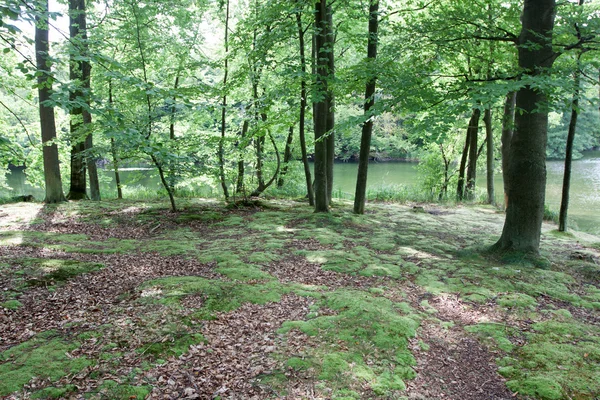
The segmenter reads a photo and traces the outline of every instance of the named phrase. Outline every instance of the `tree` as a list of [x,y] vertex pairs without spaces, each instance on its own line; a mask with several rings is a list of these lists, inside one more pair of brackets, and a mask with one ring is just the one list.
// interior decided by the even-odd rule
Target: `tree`
[[333,102],[333,95],[330,85],[333,75],[333,45],[334,41],[332,25],[332,10],[325,0],[318,0],[315,4],[315,65],[316,69],[315,84],[315,99],[313,100],[315,141],[315,161],[314,165],[315,179],[315,212],[328,212],[330,203],[333,174],[333,145],[332,141],[334,117]]
[[508,203],[505,222],[501,237],[493,247],[494,250],[538,253],[544,208],[546,177],[546,149],[548,122],[547,94],[526,79],[545,75],[553,63],[556,57],[552,47],[553,32],[556,9],[555,0],[525,0],[522,17],[522,28],[519,38],[518,61],[523,73],[522,79],[526,80],[525,85],[517,92],[516,106],[519,111],[515,117],[515,131],[509,148],[508,185]]
[[43,158],[45,185],[45,197],[44,202],[49,203],[56,203],[66,201],[63,191],[59,165],[58,148],[56,142],[56,129],[54,111],[51,98],[53,77],[51,71],[51,59],[49,55],[48,27],[49,13],[47,0],[44,0],[39,2],[36,8],[35,27],[35,47],[37,71],[37,81],[39,101],[39,109],[41,132],[43,148]]
[[[364,113],[366,120],[363,124],[361,142],[358,171],[354,205],[354,213],[363,214],[366,200],[366,189],[368,168],[374,116],[370,114],[375,102],[376,77],[373,72],[377,69],[372,64],[373,75],[369,79],[366,85],[365,96]],[[371,0],[369,8],[368,41],[367,60],[373,64],[377,56],[378,28],[379,18],[378,14],[379,10],[379,0]]]

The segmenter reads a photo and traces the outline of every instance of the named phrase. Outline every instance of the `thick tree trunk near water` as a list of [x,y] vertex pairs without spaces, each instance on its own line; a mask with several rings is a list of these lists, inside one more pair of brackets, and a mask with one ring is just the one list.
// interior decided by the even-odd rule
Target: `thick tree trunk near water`
[[490,109],[486,108],[484,112],[484,121],[486,133],[487,151],[486,150],[487,184],[487,192],[488,198],[487,202],[492,205],[495,204],[494,177],[494,142],[492,126],[492,114]]
[[509,92],[506,97],[505,101],[502,125],[502,132],[501,139],[502,147],[501,151],[502,159],[502,170],[504,194],[504,207],[507,208],[508,202],[508,192],[509,180],[508,171],[509,163],[510,143],[512,139],[514,131],[514,124],[516,100],[517,92]]
[[[366,84],[364,109],[364,115],[367,119],[362,126],[362,131],[358,170],[353,213],[360,214],[364,214],[366,198],[367,176],[368,172],[370,148],[373,126],[373,116],[369,114],[375,103],[375,94],[377,77],[373,75]],[[367,58],[372,62],[376,61],[377,54],[378,32],[378,24],[379,20],[378,16],[379,4],[379,0],[372,0],[369,9],[369,18],[368,31]]]
[[[508,206],[502,235],[491,250],[528,252],[538,254],[544,208],[546,177],[546,153],[548,120],[547,101],[546,94],[527,85],[517,92],[516,106],[519,111],[515,117],[515,132],[510,146],[508,175],[509,179],[508,192]],[[526,0],[522,17],[522,29],[519,39],[520,44],[535,44],[519,47],[519,65],[527,74],[535,76],[543,73],[552,66],[555,56],[552,47],[552,36],[556,7],[555,0]]]
[[35,43],[36,59],[40,122],[43,150],[43,159],[45,186],[45,203],[56,203],[66,201],[63,191],[59,164],[58,149],[55,142],[56,138],[56,128],[55,123],[54,108],[47,103],[51,101],[52,85],[51,68],[50,64],[48,33],[48,0],[38,2],[35,33]]
[[314,114],[315,148],[315,160],[314,164],[315,180],[315,212],[329,212],[330,187],[332,189],[332,182],[328,182],[328,176],[332,174],[333,162],[330,158],[332,152],[327,133],[333,134],[327,129],[332,127],[333,119],[330,114],[333,110],[331,102],[333,98],[330,92],[329,81],[333,73],[330,60],[333,56],[333,43],[330,14],[331,10],[327,5],[326,0],[320,0],[315,3],[315,25],[316,29],[315,38],[316,74],[315,79],[316,99],[313,104]]
[[559,215],[559,231],[566,232],[567,228],[567,218],[569,202],[569,196],[571,175],[573,146],[576,129],[579,110],[580,82],[581,75],[579,58],[578,58],[574,78],[574,86],[575,88],[571,108],[571,114],[566,145],[565,163],[564,170],[561,203]]

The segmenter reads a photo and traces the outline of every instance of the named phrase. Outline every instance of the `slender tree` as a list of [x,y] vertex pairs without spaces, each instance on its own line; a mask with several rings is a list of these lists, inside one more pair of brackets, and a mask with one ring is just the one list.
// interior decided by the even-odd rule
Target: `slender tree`
[[[373,118],[371,111],[375,103],[376,76],[374,74],[369,79],[366,85],[364,109],[364,115],[366,119],[362,127],[362,131],[358,171],[354,205],[354,213],[359,214],[363,214],[366,200],[366,195],[367,177],[373,125]],[[379,0],[371,0],[369,8],[368,40],[367,51],[367,60],[372,64],[376,59],[377,55],[379,12]],[[374,66],[370,70],[375,71]]]
[[486,140],[487,146],[486,153],[487,191],[488,200],[486,201],[490,204],[495,204],[494,177],[494,141],[492,123],[492,113],[489,107],[484,110],[484,120],[486,135]]
[[39,109],[41,132],[43,148],[43,156],[45,187],[45,203],[55,203],[66,201],[63,191],[56,140],[56,128],[55,123],[54,108],[51,104],[52,83],[53,79],[51,72],[51,60],[49,56],[48,25],[49,13],[47,0],[38,1],[36,10],[35,45],[37,73],[37,81],[39,101]]
[[226,0],[225,27],[224,40],[225,54],[224,65],[223,88],[221,119],[221,135],[218,147],[219,169],[219,174],[221,185],[226,202],[229,200],[229,193],[225,173],[224,146],[226,131],[226,119],[227,97],[227,87],[229,68],[229,41],[228,43],[229,31],[230,5],[230,1]]
[[501,147],[502,163],[503,186],[504,192],[504,207],[507,208],[508,204],[508,190],[510,177],[508,173],[509,163],[510,145],[514,131],[514,125],[516,98],[516,92],[512,91],[507,94],[505,99],[502,126],[502,134],[501,139],[502,149]]
[[[491,249],[505,251],[518,251],[538,253],[539,248],[544,206],[546,179],[546,152],[548,121],[547,96],[544,91],[527,84],[517,92],[516,106],[519,111],[515,116],[515,130],[509,150],[509,169],[508,204],[505,222],[501,237]],[[552,47],[552,42],[556,5],[555,0],[525,0],[522,16],[522,28],[519,40],[518,58],[520,67],[527,76],[535,77],[544,74],[552,65],[556,56]]]
[[308,160],[305,133],[305,127],[307,100],[307,65],[305,51],[305,31],[302,22],[302,13],[301,0],[298,0],[297,4],[296,19],[298,33],[301,73],[301,82],[299,116],[299,137],[307,190],[307,194],[310,206],[314,206],[314,196],[311,172]]

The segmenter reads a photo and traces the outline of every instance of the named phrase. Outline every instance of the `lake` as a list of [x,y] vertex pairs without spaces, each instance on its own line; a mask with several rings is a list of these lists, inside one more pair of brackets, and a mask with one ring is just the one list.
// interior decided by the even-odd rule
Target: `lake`
[[[600,234],[600,151],[586,152],[584,158],[573,162],[569,214],[569,226],[591,233]],[[391,162],[389,163],[372,163],[369,167],[368,185],[371,189],[384,185],[419,185],[420,177],[415,163]],[[552,211],[559,211],[564,165],[564,161],[547,161],[547,176],[546,203]],[[349,196],[353,196],[356,179],[357,164],[351,163],[340,163],[335,165],[334,187],[336,191],[341,191]],[[141,185],[152,190],[158,190],[161,186],[154,170],[138,169],[126,169],[121,172],[122,183],[133,185]],[[32,194],[38,199],[42,199],[44,195],[42,190],[32,187],[24,182],[24,174],[17,172],[7,174],[7,182],[13,189],[11,194],[0,190],[0,195],[12,195]],[[103,193],[116,193],[114,186],[114,174],[109,170],[100,170]],[[503,201],[503,189],[501,175],[497,173],[495,181],[495,188],[498,200]],[[479,187],[485,188],[485,173],[479,173],[477,183]]]

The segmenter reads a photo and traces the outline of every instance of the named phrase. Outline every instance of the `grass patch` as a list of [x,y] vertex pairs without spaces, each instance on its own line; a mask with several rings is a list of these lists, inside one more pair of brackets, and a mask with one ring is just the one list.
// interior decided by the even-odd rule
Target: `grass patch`
[[79,347],[79,343],[75,341],[68,341],[51,331],[39,334],[26,342],[0,353],[0,395],[4,396],[19,390],[34,377],[46,378],[52,381],[56,381],[64,376],[77,373],[85,368],[94,364],[94,362],[83,357],[71,358],[66,354]]

